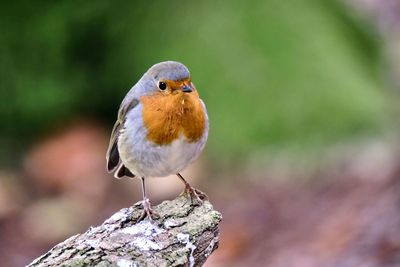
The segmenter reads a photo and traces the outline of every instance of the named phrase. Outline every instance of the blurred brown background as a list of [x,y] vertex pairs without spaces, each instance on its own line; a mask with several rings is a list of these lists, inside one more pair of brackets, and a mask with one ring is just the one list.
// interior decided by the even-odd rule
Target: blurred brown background
[[[274,0],[260,1],[217,1],[205,0],[192,3],[180,1],[98,1],[94,2],[66,1],[17,1],[0,3],[0,96],[3,101],[0,107],[0,252],[1,266],[23,266],[66,238],[101,222],[120,209],[141,200],[140,181],[133,179],[114,180],[105,170],[105,153],[110,132],[123,96],[148,68],[156,62],[167,60],[182,61],[191,71],[193,80],[208,109],[211,126],[208,144],[200,159],[184,173],[191,183],[208,194],[216,209],[222,212],[220,248],[207,260],[207,266],[400,266],[400,150],[398,134],[400,70],[400,4],[395,0],[311,0],[292,2]],[[184,189],[176,176],[160,179],[148,179],[148,194],[153,204],[173,198]]]

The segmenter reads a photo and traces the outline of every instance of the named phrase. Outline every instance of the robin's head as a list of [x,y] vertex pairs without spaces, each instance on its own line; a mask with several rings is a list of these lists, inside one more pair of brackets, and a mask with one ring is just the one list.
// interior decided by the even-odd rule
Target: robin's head
[[145,94],[151,94],[156,93],[167,94],[190,93],[196,90],[191,81],[190,73],[186,66],[181,63],[173,61],[164,61],[166,62],[161,62],[154,65],[144,74],[141,80]]

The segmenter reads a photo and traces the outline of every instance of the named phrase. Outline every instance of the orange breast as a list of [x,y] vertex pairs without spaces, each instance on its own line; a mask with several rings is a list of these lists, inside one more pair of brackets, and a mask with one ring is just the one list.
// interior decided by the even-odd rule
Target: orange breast
[[203,107],[196,92],[190,93],[183,93],[165,94],[159,93],[149,96],[143,96],[139,99],[143,104],[143,122],[148,131],[147,139],[159,145],[165,145],[169,144],[182,135],[186,136],[189,142],[196,142],[202,137],[205,127],[205,116]]

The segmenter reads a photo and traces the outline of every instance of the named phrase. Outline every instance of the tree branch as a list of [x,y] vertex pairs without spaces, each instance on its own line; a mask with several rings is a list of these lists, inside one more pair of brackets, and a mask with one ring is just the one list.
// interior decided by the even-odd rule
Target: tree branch
[[123,209],[113,215],[100,226],[89,228],[87,232],[73,236],[55,246],[50,251],[33,261],[29,266],[136,266],[201,266],[212,252],[218,247],[219,237],[218,225],[221,219],[221,214],[213,209],[212,205],[206,200],[202,206],[192,204],[186,197],[181,196],[171,201],[165,201],[157,206],[153,207],[154,211],[160,215],[160,219],[152,223],[147,219],[137,222],[143,210],[140,201],[129,208]]

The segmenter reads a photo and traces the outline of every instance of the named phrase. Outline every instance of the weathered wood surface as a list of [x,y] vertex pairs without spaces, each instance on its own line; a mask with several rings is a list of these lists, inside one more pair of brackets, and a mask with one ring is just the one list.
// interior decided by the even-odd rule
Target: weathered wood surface
[[87,232],[73,236],[53,248],[48,252],[32,262],[29,266],[136,266],[201,266],[212,252],[218,247],[219,235],[218,225],[221,219],[221,214],[213,209],[212,205],[206,200],[202,206],[194,204],[183,195],[171,201],[165,201],[157,206],[153,207],[154,211],[160,215],[159,219],[152,223],[147,219],[137,222],[143,210],[140,201],[129,208],[123,209],[113,215],[100,226],[90,228]]

